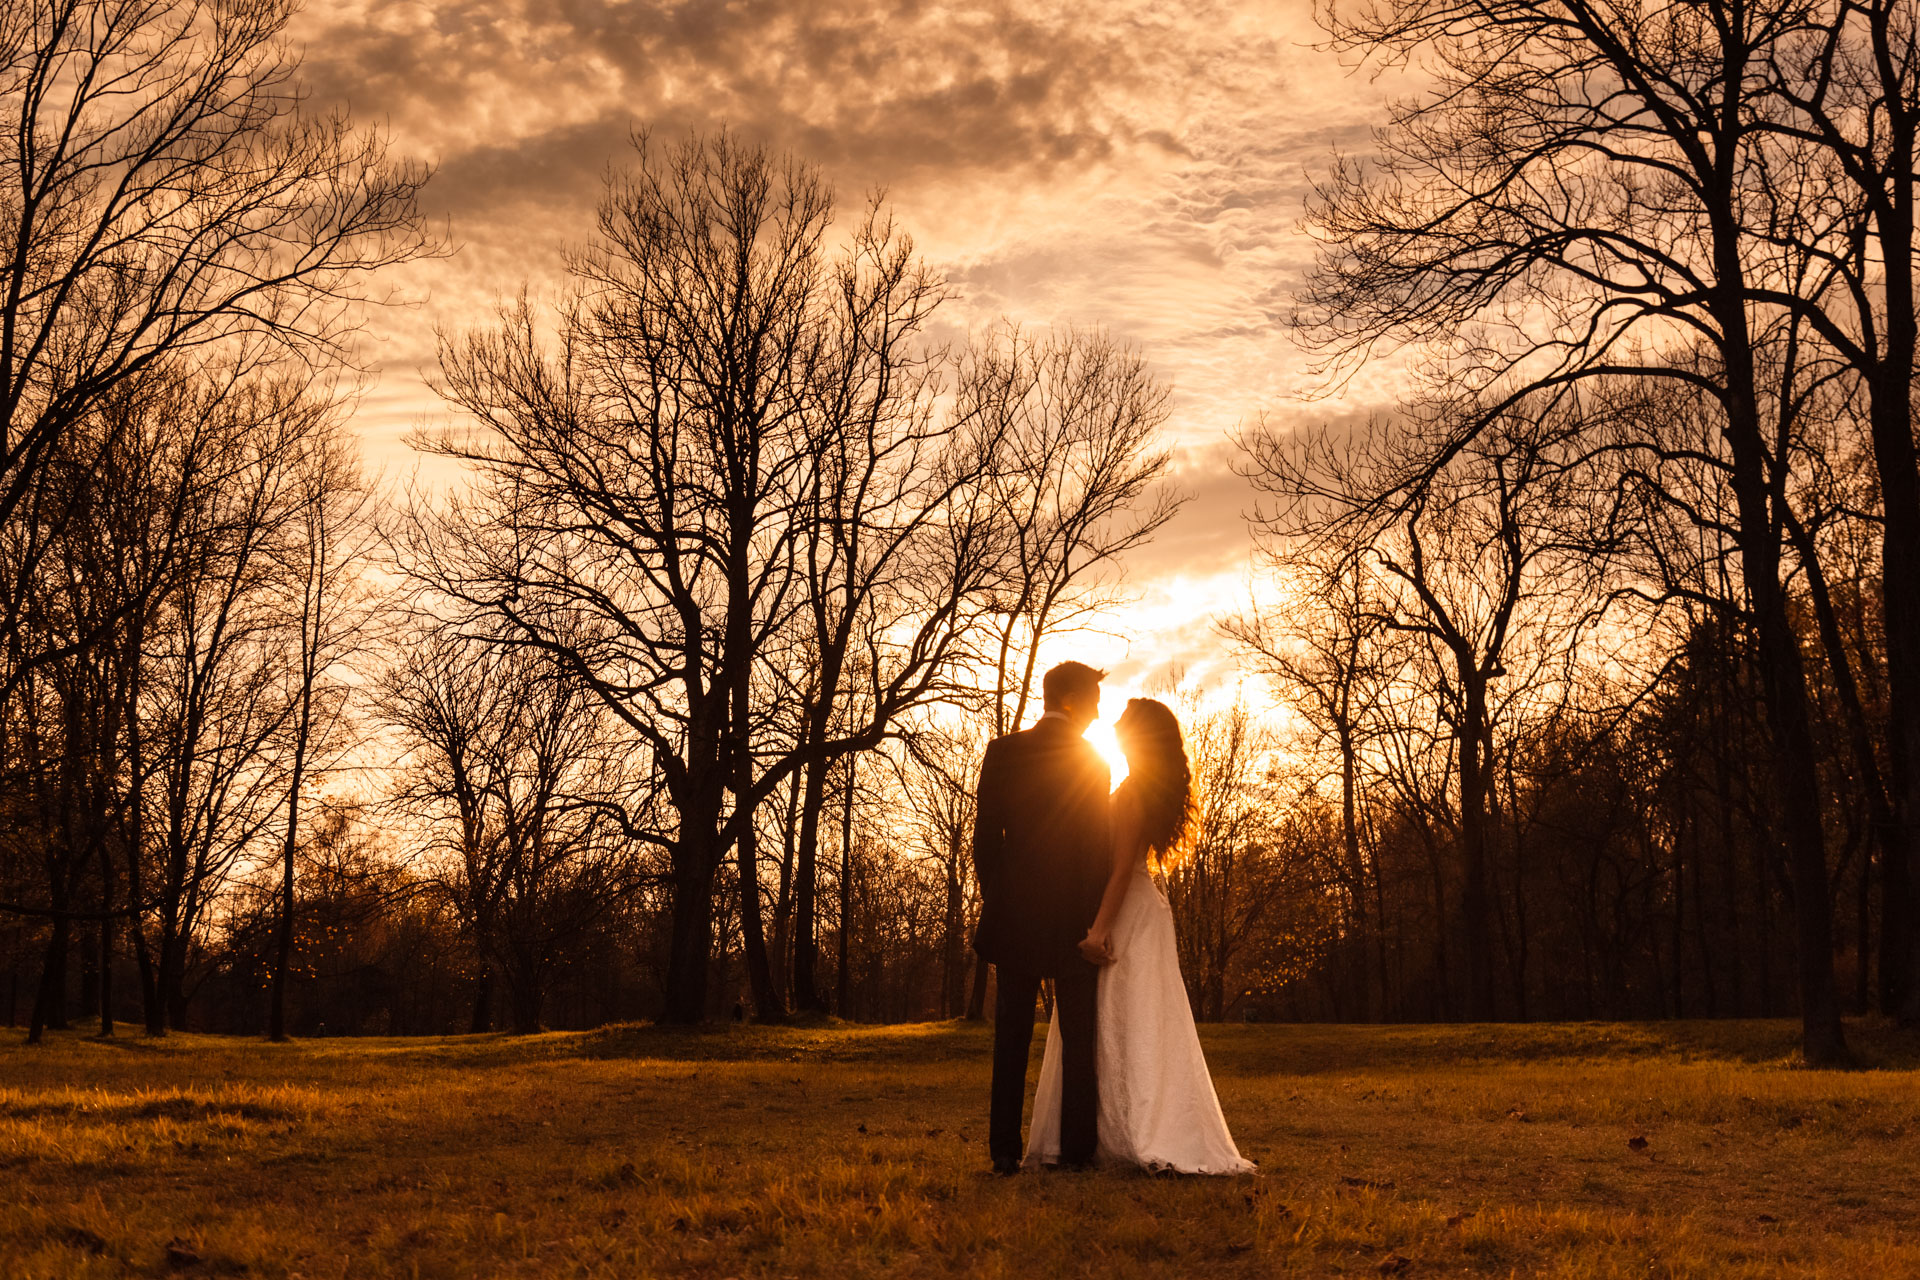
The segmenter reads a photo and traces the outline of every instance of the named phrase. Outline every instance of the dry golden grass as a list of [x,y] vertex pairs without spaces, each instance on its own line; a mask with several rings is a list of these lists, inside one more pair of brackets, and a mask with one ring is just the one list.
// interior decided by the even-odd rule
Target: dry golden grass
[[1242,1179],[1155,1178],[1127,1171],[989,1178],[983,1148],[988,1038],[974,1027],[727,1029],[692,1034],[630,1027],[520,1039],[332,1040],[280,1046],[206,1037],[92,1039],[62,1034],[36,1050],[0,1031],[0,1276],[235,1275],[278,1277],[680,1276],[1439,1275],[1605,1277],[1920,1276],[1913,1210],[1920,1201],[1920,1098],[1911,1069],[1920,1042],[1877,1024],[1851,1028],[1872,1069],[1838,1074],[1792,1067],[1793,1028],[1779,1022],[1441,1028],[1226,1027],[1203,1030],[1229,1123],[1264,1172]]

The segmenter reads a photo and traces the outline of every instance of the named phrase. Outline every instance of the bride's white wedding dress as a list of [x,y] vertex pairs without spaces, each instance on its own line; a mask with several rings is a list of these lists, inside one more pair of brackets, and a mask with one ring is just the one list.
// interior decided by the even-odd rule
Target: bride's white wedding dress
[[[1101,970],[1097,992],[1097,1066],[1099,1155],[1102,1160],[1194,1174],[1246,1174],[1257,1167],[1240,1156],[1229,1132],[1204,1058],[1180,972],[1171,910],[1162,888],[1143,862],[1130,882],[1110,934],[1115,960]],[[1061,1040],[1056,1012],[1049,1031],[1036,1095],[1025,1162],[1029,1167],[1060,1160]]]

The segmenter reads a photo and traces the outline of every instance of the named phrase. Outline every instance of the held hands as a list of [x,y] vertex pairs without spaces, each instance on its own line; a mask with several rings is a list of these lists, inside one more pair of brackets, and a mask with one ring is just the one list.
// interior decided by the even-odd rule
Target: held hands
[[1084,959],[1091,964],[1103,966],[1113,963],[1117,958],[1112,950],[1110,932],[1097,925],[1088,930],[1086,937],[1077,946]]

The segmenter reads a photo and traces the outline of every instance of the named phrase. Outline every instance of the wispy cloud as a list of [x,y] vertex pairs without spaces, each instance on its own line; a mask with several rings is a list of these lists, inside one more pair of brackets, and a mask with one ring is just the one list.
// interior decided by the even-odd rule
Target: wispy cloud
[[1100,324],[1139,346],[1176,388],[1171,435],[1181,447],[1182,485],[1201,496],[1129,570],[1147,597],[1170,611],[1235,594],[1246,573],[1243,512],[1253,495],[1229,469],[1228,431],[1259,416],[1299,422],[1391,397],[1397,376],[1362,380],[1346,401],[1330,406],[1304,401],[1307,360],[1285,333],[1289,299],[1313,252],[1299,225],[1309,174],[1335,148],[1363,150],[1385,90],[1313,49],[1310,0],[941,4],[923,0],[414,0],[349,0],[310,7],[297,30],[315,103],[346,103],[360,119],[386,122],[398,148],[439,165],[429,198],[462,247],[453,258],[418,267],[402,283],[429,300],[421,308],[374,317],[369,352],[386,373],[362,410],[371,453],[402,465],[401,431],[437,406],[416,371],[431,364],[434,327],[485,323],[493,301],[526,285],[555,290],[562,244],[586,236],[607,167],[627,163],[630,131],[645,126],[664,139],[723,125],[819,164],[848,204],[881,186],[929,259],[947,272],[959,295],[945,322],[960,331],[1009,316],[1027,323]]

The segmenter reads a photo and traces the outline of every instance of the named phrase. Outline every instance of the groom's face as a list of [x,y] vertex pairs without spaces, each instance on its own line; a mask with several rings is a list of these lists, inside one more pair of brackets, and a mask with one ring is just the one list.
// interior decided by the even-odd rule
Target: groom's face
[[1090,689],[1075,694],[1064,709],[1070,723],[1076,732],[1083,732],[1099,715],[1100,691],[1097,685]]

